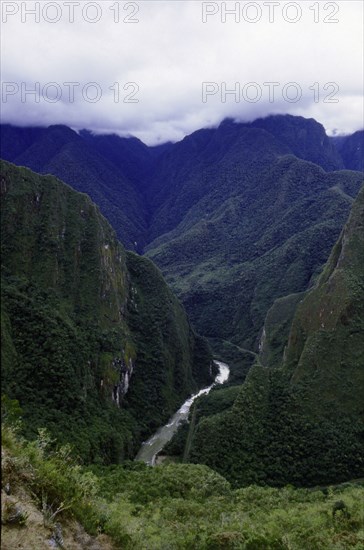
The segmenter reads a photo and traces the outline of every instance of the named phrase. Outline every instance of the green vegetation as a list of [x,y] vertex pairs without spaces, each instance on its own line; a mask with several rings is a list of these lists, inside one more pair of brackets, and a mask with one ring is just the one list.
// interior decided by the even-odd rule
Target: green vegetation
[[[362,174],[348,171],[326,173],[316,165],[288,155],[277,157],[275,140],[256,136],[256,143],[252,137],[253,130],[247,130],[239,145],[244,151],[237,160],[235,148],[209,168],[194,167],[188,177],[182,172],[183,181],[178,189],[178,197],[174,196],[159,210],[157,218],[159,224],[183,216],[179,224],[161,237],[156,238],[147,248],[147,255],[160,267],[168,282],[183,302],[192,321],[199,331],[210,339],[227,340],[245,349],[257,351],[259,338],[266,314],[276,299],[295,293],[305,291],[326,261],[348,215],[353,201],[363,180]],[[168,181],[168,174],[160,174],[160,181]],[[197,194],[195,202],[189,206],[190,197]]]
[[[363,476],[364,470],[362,433],[363,425],[357,417],[348,414],[330,418],[320,417],[319,423],[310,412],[306,413],[302,404],[307,399],[305,393],[291,388],[289,378],[280,369],[272,370],[257,365],[250,370],[246,381],[232,407],[224,412],[201,418],[195,430],[190,457],[190,461],[206,464],[225,476],[236,488],[253,483],[282,486],[289,482],[297,486],[311,486],[324,483],[333,483]],[[309,387],[305,392],[309,395]]]
[[257,356],[257,353],[239,346],[229,341],[218,338],[209,338],[208,341],[216,359],[228,364],[230,369],[230,375],[227,383],[230,385],[235,385],[243,383],[249,370],[254,363]]
[[353,207],[349,219],[328,261],[316,287],[310,291],[299,305],[291,328],[284,367],[292,376],[291,383],[293,389],[298,391],[302,388],[306,396],[303,406],[314,415],[322,415],[334,417],[342,417],[351,415],[364,421],[363,401],[364,387],[364,239],[364,188],[363,186]]
[[[364,187],[353,206],[349,220],[316,285],[303,296],[291,296],[277,302],[268,314],[266,324],[266,343],[262,349],[262,359],[272,367],[263,367],[259,359],[251,370],[232,405],[225,410],[208,406],[208,401],[201,407],[202,415],[197,417],[193,431],[190,459],[194,462],[204,463],[224,475],[235,487],[255,483],[281,486],[290,483],[300,486],[311,486],[364,476],[364,422],[362,402],[364,391],[364,349],[363,345],[364,293]],[[293,304],[297,304],[288,339],[286,319],[292,319]],[[217,392],[212,392],[207,398],[217,405]]]
[[206,342],[195,334],[189,324],[185,312],[165,283],[159,271],[149,260],[126,252],[117,240],[114,232],[87,196],[79,194],[52,176],[39,176],[26,169],[1,162],[2,178],[2,380],[5,393],[12,399],[18,399],[24,412],[24,434],[34,438],[38,428],[45,427],[62,443],[71,443],[78,454],[87,462],[116,462],[133,456],[142,440],[167,419],[192,391],[211,381],[211,356]]
[[[3,484],[9,486],[21,509],[24,491],[31,493],[34,502],[43,515],[46,526],[51,530],[60,525],[66,535],[69,519],[77,519],[93,536],[101,532],[109,536],[115,549],[167,550],[227,550],[231,549],[252,550],[304,550],[308,548],[315,550],[360,550],[364,545],[363,485],[357,484],[317,488],[313,490],[298,489],[288,486],[281,489],[254,486],[233,490],[225,479],[205,466],[188,464],[173,464],[151,468],[141,463],[128,463],[118,466],[82,468],[73,461],[67,447],[56,448],[46,432],[41,431],[37,439],[31,443],[18,440],[11,428],[5,427],[3,433],[4,457],[2,461]],[[5,545],[11,533],[13,541],[17,528],[24,537],[28,528],[27,516],[21,526],[10,525],[4,517],[2,539]],[[28,548],[36,548],[28,535]]]
[[[145,167],[133,168],[141,146],[132,142],[127,170],[136,193],[125,206],[131,216],[121,220],[119,228],[131,243],[149,223],[152,241],[147,254],[157,262],[192,314],[193,321],[207,336],[216,356],[231,364],[231,380],[195,401],[189,418],[166,448],[171,458],[155,468],[131,461],[141,442],[166,421],[191,392],[210,383],[214,374],[208,342],[195,334],[182,307],[151,260],[126,251],[92,201],[51,176],[41,176],[2,162],[2,312],[3,452],[4,524],[5,536],[29,529],[34,513],[24,503],[27,498],[42,516],[43,527],[59,537],[58,521],[66,526],[77,520],[94,538],[103,537],[103,548],[134,549],[342,550],[364,548],[363,486],[364,468],[364,422],[362,400],[364,392],[364,188],[358,193],[363,175],[347,171],[327,173],[309,160],[331,169],[340,166],[340,156],[313,121],[273,118],[244,126],[227,121],[216,130],[201,131],[166,149],[150,174],[149,189],[143,189]],[[118,158],[120,141],[75,134],[62,126],[40,133],[32,145],[25,136],[17,156],[76,176],[89,163],[82,183],[89,181],[91,191],[102,176],[99,156],[91,159],[97,143],[109,158],[104,175],[112,187],[99,189],[111,202]],[[148,202],[148,214],[138,212],[139,191]],[[322,268],[351,208],[350,217],[322,272]],[[127,184],[117,198],[120,209],[120,197],[129,191]],[[32,541],[25,550],[40,548]],[[7,546],[20,547],[10,538]]]
[[303,298],[305,293],[299,293],[295,294],[291,294],[282,298],[277,299],[267,313],[261,338],[259,358],[261,363],[267,367],[279,366],[283,361],[284,355],[293,318],[298,304]]
[[172,456],[174,460],[188,462],[190,455],[191,445],[193,438],[196,424],[202,418],[220,413],[229,409],[233,404],[237,396],[241,389],[241,386],[237,385],[230,386],[225,384],[223,387],[219,386],[212,389],[209,394],[198,398],[193,405],[189,417],[189,421],[181,424],[170,442],[164,447],[163,454]]
[[[133,250],[141,248],[141,244],[145,238],[146,224],[146,215],[140,195],[125,173],[110,160],[107,155],[103,155],[103,147],[99,150],[93,146],[90,134],[80,134],[63,125],[54,125],[47,128],[18,128],[7,125],[1,125],[1,158],[20,166],[25,166],[38,173],[45,174],[52,174],[71,186],[77,191],[88,194],[92,201],[96,203],[116,232],[118,237],[127,248]],[[145,146],[135,139],[139,158],[146,161]],[[127,154],[119,155],[120,159],[126,164],[134,145],[131,141]],[[110,136],[111,144],[105,149],[111,154],[113,149],[113,138],[117,136]]]
[[206,386],[213,380],[210,373],[211,357],[207,343],[193,333],[187,319],[185,311],[168,288],[161,274],[151,262],[142,257],[128,252],[127,267],[133,283],[134,300],[130,301],[128,323],[137,344],[140,373],[138,377],[133,378],[130,390],[125,398],[125,407],[131,408],[140,428],[146,425],[143,436],[147,435],[150,428],[157,429],[180,407],[182,395],[188,397],[193,388],[197,388],[196,383],[200,386]]
[[[184,304],[195,328],[208,339],[229,341],[238,346],[257,352],[260,334],[266,314],[277,298],[305,291],[326,261],[347,217],[363,178],[362,174],[348,171],[362,169],[363,132],[358,132],[345,138],[330,139],[321,124],[312,119],[287,115],[276,115],[245,124],[225,120],[216,128],[198,130],[178,143],[149,148],[135,138],[121,138],[115,135],[98,136],[84,130],[78,134],[65,126],[52,126],[48,128],[19,128],[1,125],[3,158],[20,165],[25,165],[38,172],[54,174],[78,190],[88,194],[107,218],[126,247],[147,254],[161,269],[168,282]],[[252,362],[246,355],[240,372],[232,370],[236,382],[242,382]],[[226,350],[215,347],[213,352],[221,354]],[[235,354],[234,362],[240,358]]]

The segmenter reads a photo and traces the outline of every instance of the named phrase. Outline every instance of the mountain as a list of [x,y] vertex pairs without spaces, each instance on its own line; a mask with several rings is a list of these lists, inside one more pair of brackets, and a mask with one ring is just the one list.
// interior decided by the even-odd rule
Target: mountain
[[[119,238],[129,249],[138,250],[142,247],[145,238],[146,226],[145,214],[141,196],[127,176],[109,158],[102,155],[94,145],[93,141],[84,135],[79,135],[68,127],[59,125],[41,129],[37,128],[26,130],[4,125],[1,129],[2,153],[0,157],[15,164],[28,167],[41,174],[52,174],[69,184],[76,190],[88,194],[97,205],[115,229]],[[101,143],[101,153],[103,148]]]
[[170,286],[182,301],[197,330],[210,339],[216,353],[226,349],[225,341],[230,342],[231,361],[240,365],[240,382],[251,364],[253,355],[238,350],[258,351],[265,315],[277,299],[304,291],[313,283],[339,235],[363,179],[362,173],[345,169],[360,166],[351,162],[345,151],[354,151],[360,132],[340,142],[327,136],[322,125],[312,119],[287,115],[275,115],[249,123],[237,123],[227,118],[216,128],[198,130],[178,143],[149,148],[137,139],[95,135],[85,130],[77,133],[61,125],[43,129],[21,129],[6,125],[1,128],[3,140],[2,156],[16,164],[25,165],[42,173],[52,173],[92,198],[112,225],[126,247],[144,253],[158,265]]
[[[5,162],[1,162],[2,226],[1,242],[2,266],[1,282],[3,457],[2,518],[6,543],[9,547],[50,545],[104,548],[311,548],[359,547],[363,540],[360,518],[364,472],[364,198],[363,173],[347,169],[342,153],[345,140],[330,140],[317,122],[296,117],[272,117],[245,125],[226,120],[217,128],[200,130],[180,142],[150,149],[136,139],[77,133],[63,126],[27,129],[3,128],[5,156],[43,171],[63,172],[72,184],[94,195],[119,232],[111,227],[92,200],[51,175],[41,175]],[[190,416],[164,451],[169,455],[156,469],[132,460],[141,444],[196,390],[211,383],[214,370],[208,342],[196,334],[192,325],[201,327],[217,356],[230,362],[230,382],[195,400]],[[146,255],[157,262],[192,314],[193,324],[154,263]],[[147,253],[143,257],[125,249],[117,235],[130,247]]]
[[[279,367],[264,368],[258,359],[232,405],[226,403],[222,411],[211,407],[208,416],[201,414],[206,407],[198,404],[195,413],[196,428],[193,432],[191,460],[209,465],[224,475],[233,483],[238,485],[254,483],[312,485],[364,477],[364,409],[363,405],[364,381],[364,186],[361,191],[352,208],[349,219],[316,285],[305,296],[293,297],[296,305],[285,351]],[[285,306],[288,318],[292,317],[291,304],[275,304],[276,311],[282,312]],[[270,346],[274,349],[274,339],[270,339]]]
[[[114,134],[106,135],[101,135],[93,134],[87,130],[83,130],[78,134],[98,152],[98,154],[109,161],[121,171],[126,177],[143,196],[145,183],[159,156],[167,150],[172,145],[167,143],[161,146],[148,147],[136,137],[123,138]],[[146,210],[147,206],[143,197],[143,209]]]
[[306,410],[324,416],[335,416],[352,415],[364,421],[364,295],[364,186],[361,191],[352,209],[349,219],[328,261],[316,287],[310,292],[298,306],[289,337],[284,364],[285,369],[292,373],[291,383],[293,388],[311,386],[304,403]]
[[147,259],[126,251],[118,241],[113,230],[87,195],[78,193],[52,176],[43,176],[1,161],[2,221],[1,243],[2,257],[2,375],[3,390],[10,399],[18,399],[23,410],[25,435],[33,437],[39,427],[45,427],[62,442],[70,442],[85,461],[119,462],[123,458],[133,456],[142,440],[167,419],[193,390],[212,381],[211,358],[207,343],[193,332],[183,308],[166,284],[159,270]]
[[[146,253],[161,269],[168,282],[183,302],[193,322],[201,333],[211,338],[222,338],[242,347],[257,350],[260,332],[267,311],[277,298],[305,290],[326,260],[339,234],[363,179],[362,173],[346,171],[327,172],[313,163],[296,158],[270,134],[261,129],[241,127],[232,147],[220,158],[216,152],[210,154],[216,159],[212,165],[205,146],[200,166],[196,163],[189,174],[181,161],[181,171],[173,174],[168,163],[166,172],[160,165],[156,177],[170,193],[170,199],[164,199],[157,211],[151,233],[163,233],[148,245]],[[194,143],[180,145],[182,157],[187,156]],[[221,142],[228,142],[223,126]],[[170,192],[175,184],[175,194]]]
[[340,154],[347,169],[364,171],[364,131],[362,130],[354,133],[354,134],[346,136],[340,136],[331,138],[333,142]]
[[[170,148],[161,158],[149,185],[152,210],[156,211],[152,228],[152,237],[163,234],[180,221],[188,208],[198,200],[209,183],[210,174],[225,176],[223,158],[227,155],[230,162],[236,164],[244,171],[254,163],[254,168],[260,170],[276,157],[286,154],[292,154],[301,159],[313,162],[328,171],[343,169],[344,163],[334,144],[327,136],[322,125],[312,119],[287,115],[275,115],[263,119],[259,119],[250,124],[237,123],[230,119],[224,120],[217,128],[198,130]],[[163,212],[169,213],[170,223],[163,219]],[[177,198],[180,204],[178,208],[173,202]],[[173,210],[169,212],[172,204]]]
[[294,155],[301,159],[310,161],[320,166],[326,171],[340,170],[346,168],[357,169],[346,165],[335,145],[326,134],[324,127],[312,118],[308,119],[299,116],[285,115],[274,115],[262,119],[258,119],[251,123],[251,126],[264,129],[273,135],[283,143],[288,146]]

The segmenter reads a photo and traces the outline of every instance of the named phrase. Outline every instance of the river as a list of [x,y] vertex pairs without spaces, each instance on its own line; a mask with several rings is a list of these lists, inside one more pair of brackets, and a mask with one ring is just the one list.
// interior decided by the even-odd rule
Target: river
[[195,400],[202,395],[209,393],[212,388],[216,385],[225,383],[229,379],[230,369],[225,363],[219,361],[215,361],[219,369],[219,372],[216,377],[214,383],[207,387],[202,389],[197,393],[188,398],[176,413],[172,417],[166,425],[159,428],[155,434],[143,443],[135,459],[135,460],[144,462],[150,465],[154,466],[157,456],[168,442],[170,441],[177,430],[180,423],[188,419],[189,412],[192,405]]

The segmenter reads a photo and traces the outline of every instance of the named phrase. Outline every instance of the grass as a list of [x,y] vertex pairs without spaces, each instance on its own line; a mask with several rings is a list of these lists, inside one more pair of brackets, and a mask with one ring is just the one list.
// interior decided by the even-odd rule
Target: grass
[[[33,504],[44,516],[44,500],[51,506],[47,517],[51,530],[57,520],[66,536],[69,522],[77,520],[93,537],[100,533],[109,537],[103,548],[150,550],[227,550],[231,549],[262,550],[362,550],[364,543],[364,483],[347,483],[342,485],[309,489],[296,489],[291,486],[276,488],[254,486],[233,490],[225,479],[205,466],[186,464],[170,464],[151,468],[137,462],[110,467],[83,468],[73,462],[66,447],[58,449],[43,430],[36,441],[31,443],[18,439],[13,429],[6,425],[3,429],[3,485],[9,483],[14,493],[21,494],[21,490],[33,495]],[[10,527],[4,519],[3,532],[4,544],[10,534],[14,538],[14,529],[22,538],[32,527],[25,516],[24,524]],[[30,538],[27,545],[19,548],[33,548]]]

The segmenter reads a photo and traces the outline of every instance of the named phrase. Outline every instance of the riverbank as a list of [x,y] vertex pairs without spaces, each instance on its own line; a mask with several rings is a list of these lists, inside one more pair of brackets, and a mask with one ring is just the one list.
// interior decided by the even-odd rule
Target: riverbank
[[198,392],[187,399],[176,413],[171,418],[166,425],[159,428],[156,433],[143,443],[135,459],[137,461],[142,461],[149,465],[154,466],[156,462],[156,458],[177,431],[179,426],[183,421],[187,421],[191,407],[195,400],[201,396],[209,393],[214,386],[223,384],[228,380],[230,373],[230,369],[228,365],[220,361],[215,361],[219,371],[215,379],[214,383],[207,387],[202,389]]

